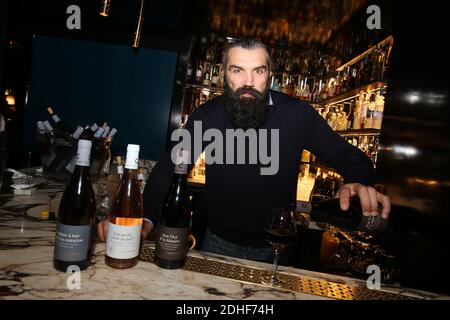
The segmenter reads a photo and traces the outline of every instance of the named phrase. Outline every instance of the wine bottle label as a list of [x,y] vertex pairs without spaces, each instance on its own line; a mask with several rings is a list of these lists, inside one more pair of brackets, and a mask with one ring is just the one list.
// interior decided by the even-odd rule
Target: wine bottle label
[[129,259],[137,257],[139,253],[140,240],[141,224],[133,226],[123,226],[108,222],[108,229],[106,243],[106,256],[117,259]]
[[53,127],[51,125],[48,120],[47,120],[43,122],[43,124],[45,127],[47,131],[53,131]]
[[182,259],[186,256],[188,248],[188,238],[189,228],[173,228],[161,225],[158,225],[157,236],[155,250],[155,255],[162,259],[171,260],[178,260]]
[[383,232],[386,228],[387,224],[387,220],[382,218],[380,214],[376,215],[378,216],[362,216],[360,225],[359,225],[358,229],[362,231],[366,231],[370,233],[378,233]]
[[90,161],[91,145],[92,145],[91,141],[85,140],[79,140],[78,142],[78,146],[76,160],[76,165],[78,166],[82,166],[87,167],[90,165]]
[[188,169],[189,157],[189,152],[186,150],[180,149],[182,150],[180,150],[176,152],[175,161],[175,173],[178,174],[187,174]]
[[62,261],[79,261],[87,259],[89,248],[91,243],[92,225],[73,226],[57,223],[55,240],[54,253],[55,258]]
[[112,137],[116,134],[118,130],[116,128],[112,128],[111,131],[110,131],[108,136],[111,137]]
[[37,128],[38,126],[39,133],[44,134],[45,134],[46,130],[46,129],[42,121],[38,121],[37,124]]
[[130,169],[135,170],[138,168],[139,154],[139,145],[135,145],[129,144],[127,147],[127,154],[126,158],[125,169]]
[[99,127],[98,126],[95,122],[90,128],[93,132],[97,131]]
[[105,130],[105,129],[101,127],[95,132],[94,137],[96,138],[100,138],[103,133]]
[[312,207],[310,202],[302,201],[297,201],[296,210],[296,212],[307,213],[311,213]]
[[175,173],[178,174],[187,174],[188,169],[188,165],[184,163],[182,163],[175,166]]
[[124,173],[124,169],[123,166],[119,165],[121,166],[117,166],[117,173],[120,175]]
[[53,114],[52,117],[53,121],[56,123],[60,122],[61,121],[59,117],[55,114]]
[[77,129],[73,132],[72,136],[74,139],[78,139],[84,130],[84,128],[80,126],[77,126]]

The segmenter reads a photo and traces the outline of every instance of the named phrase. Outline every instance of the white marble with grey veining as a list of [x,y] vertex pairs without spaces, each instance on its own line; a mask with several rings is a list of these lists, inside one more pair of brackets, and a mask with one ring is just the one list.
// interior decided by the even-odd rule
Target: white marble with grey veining
[[[324,297],[263,286],[180,269],[174,270],[161,269],[152,263],[140,261],[136,267],[125,270],[112,269],[104,264],[104,243],[97,243],[92,265],[88,269],[81,272],[81,288],[69,290],[67,286],[68,275],[57,271],[52,266],[55,223],[41,220],[35,216],[29,216],[25,213],[30,209],[48,202],[48,192],[53,197],[62,191],[61,186],[55,185],[38,190],[33,196],[24,196],[0,195],[0,299],[144,299],[165,300],[170,299],[195,300],[220,299],[259,300],[328,299]],[[281,272],[356,286],[363,286],[366,284],[359,280],[286,267],[280,267]],[[272,267],[267,264],[191,251],[189,255],[236,264],[266,269]],[[385,291],[396,293],[400,291],[407,295],[429,299],[447,299],[448,297],[405,289],[383,287]]]

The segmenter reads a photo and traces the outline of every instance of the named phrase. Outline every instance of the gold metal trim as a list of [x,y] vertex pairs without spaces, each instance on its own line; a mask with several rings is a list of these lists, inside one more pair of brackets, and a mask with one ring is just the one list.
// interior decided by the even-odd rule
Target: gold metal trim
[[[279,277],[284,283],[278,288],[294,292],[299,292],[324,297],[341,300],[419,300],[418,298],[375,290],[370,290],[366,288],[331,282],[324,280],[292,275],[280,272]],[[267,275],[269,271],[253,267],[239,265],[223,262],[207,260],[207,259],[188,256],[185,264],[182,269],[239,281],[264,286],[260,281],[261,278]],[[140,260],[150,262],[154,262],[154,248],[144,247],[141,251]]]

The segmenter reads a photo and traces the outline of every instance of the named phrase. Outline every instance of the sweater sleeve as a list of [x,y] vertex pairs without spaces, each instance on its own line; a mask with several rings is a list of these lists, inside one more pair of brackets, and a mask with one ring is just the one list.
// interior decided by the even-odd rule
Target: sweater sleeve
[[344,183],[359,183],[372,186],[374,185],[374,168],[371,160],[358,148],[350,144],[338,134],[332,130],[324,119],[311,106],[307,105],[309,117],[307,117],[310,122],[307,131],[307,138],[305,148],[327,164],[335,169],[344,179]]
[[[159,214],[172,180],[175,166],[171,158],[172,149],[177,146],[179,142],[184,141],[180,139],[180,141],[171,142],[171,144],[167,151],[157,163],[150,174],[143,192],[143,199],[144,217],[150,220],[156,225],[158,220]],[[194,154],[190,151],[191,159],[191,163],[187,170],[191,170],[196,160],[199,156],[204,147],[202,144],[202,150],[194,150],[194,143],[195,139],[194,132],[194,121],[201,121],[203,127],[204,123],[204,113],[201,107],[190,115],[185,127],[190,136],[189,151],[193,150],[198,152]]]

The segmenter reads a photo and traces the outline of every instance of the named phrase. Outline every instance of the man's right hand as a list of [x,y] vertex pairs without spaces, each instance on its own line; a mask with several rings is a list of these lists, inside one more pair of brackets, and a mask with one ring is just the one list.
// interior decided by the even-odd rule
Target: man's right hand
[[[106,241],[107,230],[108,226],[108,220],[106,219],[107,220],[103,220],[98,223],[97,224],[97,235],[99,240],[102,241]],[[141,233],[141,240],[145,240],[150,234],[152,230],[153,226],[149,221],[145,220],[143,222]]]

